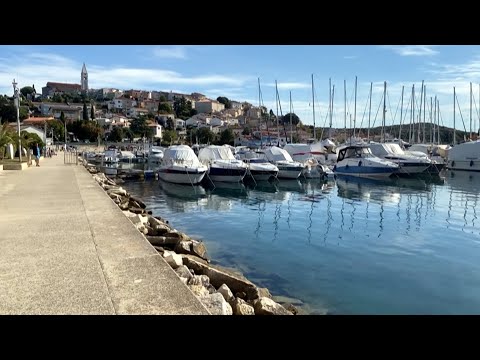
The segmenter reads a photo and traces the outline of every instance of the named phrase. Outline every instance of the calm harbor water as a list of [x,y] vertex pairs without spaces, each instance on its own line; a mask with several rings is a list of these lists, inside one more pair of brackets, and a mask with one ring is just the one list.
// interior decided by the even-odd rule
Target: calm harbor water
[[290,297],[297,307],[310,314],[480,314],[480,222],[477,218],[476,207],[480,191],[480,173],[446,172],[439,178],[423,180],[401,179],[384,182],[340,178],[330,182],[282,180],[278,182],[247,186],[239,184],[216,184],[215,189],[171,184],[156,180],[126,182],[123,186],[133,194],[143,199],[154,214],[164,217],[176,228],[205,242],[213,263],[238,269],[259,286],[267,287],[273,295]]

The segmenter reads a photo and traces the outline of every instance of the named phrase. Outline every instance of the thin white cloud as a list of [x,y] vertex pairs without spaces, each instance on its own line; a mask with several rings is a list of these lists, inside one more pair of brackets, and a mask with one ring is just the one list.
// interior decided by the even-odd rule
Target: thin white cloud
[[[89,73],[89,84],[90,88],[114,87],[122,89],[140,88],[144,89],[177,88],[188,87],[199,88],[209,86],[241,88],[251,77],[235,74],[222,75],[213,73],[187,77],[178,72],[169,70],[149,68],[130,68],[114,66],[106,67],[92,65],[87,63],[87,69]],[[61,56],[54,54],[33,53],[22,56],[14,56],[0,59],[0,94],[9,94],[13,92],[11,85],[12,79],[15,78],[21,87],[34,84],[39,93],[48,81],[55,82],[80,83],[80,75],[82,64]]]
[[343,56],[343,59],[347,59],[348,60],[352,59],[356,59],[359,57],[356,55],[345,55],[347,56]]
[[184,47],[174,46],[176,47],[155,47],[153,50],[153,54],[155,57],[162,58],[187,59],[186,50]]
[[398,54],[402,56],[430,56],[438,54],[438,51],[434,49],[436,46],[422,45],[395,45],[391,46],[382,46],[383,48],[391,50]]
[[[285,90],[302,89],[306,89],[311,87],[311,85],[307,83],[297,82],[278,82],[277,85],[278,89]],[[275,87],[275,83],[267,83],[266,86]]]

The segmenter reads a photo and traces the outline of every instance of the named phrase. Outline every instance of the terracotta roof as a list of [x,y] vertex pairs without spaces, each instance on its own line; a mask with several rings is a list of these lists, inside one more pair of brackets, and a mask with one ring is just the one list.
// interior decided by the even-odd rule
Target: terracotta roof
[[77,84],[66,83],[48,82],[47,81],[46,87],[55,88],[58,90],[81,90],[81,85]]

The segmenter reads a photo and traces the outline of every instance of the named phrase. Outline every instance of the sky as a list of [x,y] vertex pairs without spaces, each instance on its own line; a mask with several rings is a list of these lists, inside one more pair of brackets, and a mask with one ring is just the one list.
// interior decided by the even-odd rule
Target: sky
[[[412,45],[204,45],[153,46],[85,45],[54,46],[44,45],[24,46],[4,45],[0,47],[0,94],[13,95],[12,81],[15,77],[20,87],[34,84],[38,93],[48,81],[80,83],[80,72],[84,62],[88,71],[90,88],[114,87],[124,90],[131,89],[157,90],[189,93],[199,92],[215,100],[218,96],[225,96],[232,100],[247,101],[258,106],[260,87],[262,104],[275,113],[284,114],[290,112],[290,105],[304,123],[312,125],[315,117],[315,126],[329,126],[329,80],[334,88],[332,126],[343,128],[346,118],[348,128],[352,117],[357,126],[367,126],[369,115],[371,126],[380,126],[382,118],[384,83],[387,82],[386,99],[386,124],[399,124],[402,115],[402,124],[410,123],[412,86],[415,86],[415,114],[418,115],[423,80],[426,86],[426,121],[430,120],[430,98],[438,97],[442,124],[453,127],[453,89],[455,85],[457,95],[456,128],[461,130],[470,128],[470,81],[473,87],[472,129],[479,128],[480,88],[480,46],[448,45],[444,46]],[[357,78],[357,98],[355,111],[355,78]],[[276,101],[275,81],[277,85],[280,102]],[[402,87],[404,87],[403,107],[401,107]],[[373,82],[370,111],[370,86]],[[346,82],[346,102],[345,98],[344,82]]]

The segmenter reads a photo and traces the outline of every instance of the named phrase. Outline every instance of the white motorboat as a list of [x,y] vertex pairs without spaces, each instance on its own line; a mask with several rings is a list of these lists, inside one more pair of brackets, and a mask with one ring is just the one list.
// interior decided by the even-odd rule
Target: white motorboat
[[185,145],[173,145],[166,149],[158,171],[159,178],[165,181],[180,184],[189,184],[193,185],[201,182],[208,170],[208,167],[200,163],[198,158],[190,147]]

